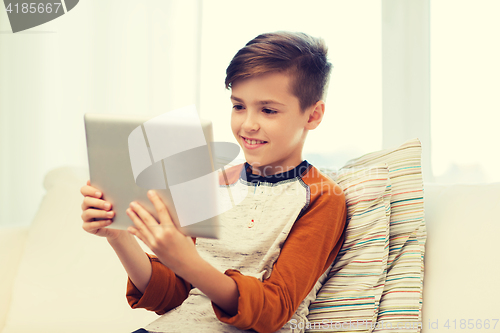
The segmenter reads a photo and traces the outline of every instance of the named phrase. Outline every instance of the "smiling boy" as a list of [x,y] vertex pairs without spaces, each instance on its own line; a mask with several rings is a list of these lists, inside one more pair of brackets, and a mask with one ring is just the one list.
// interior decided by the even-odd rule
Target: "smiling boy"
[[[222,231],[220,240],[197,239],[195,244],[175,228],[163,203],[152,191],[148,194],[158,212],[159,222],[139,205],[133,202],[127,212],[135,225],[126,232],[103,228],[112,222],[93,221],[93,218],[112,217],[112,210],[90,184],[81,189],[85,197],[82,216],[85,231],[106,237],[128,272],[127,298],[132,308],[144,308],[164,315],[145,328],[154,332],[238,332],[242,330],[254,330],[259,332],[292,331],[288,321],[293,318],[295,323],[305,323],[308,306],[321,286],[342,244],[346,215],[345,199],[341,188],[302,158],[302,150],[308,132],[320,124],[325,111],[324,95],[331,67],[326,58],[326,48],[322,41],[301,33],[278,32],[257,36],[237,53],[227,69],[226,86],[231,88],[233,108],[231,116],[232,132],[244,151],[246,163],[228,169],[220,188],[231,187],[231,191],[245,194],[245,199],[231,210],[221,215]],[[131,235],[138,236],[156,255],[145,254]]]
[[302,162],[302,150],[308,130],[313,129],[319,125],[324,112],[324,101],[319,101],[303,112],[300,107],[299,99],[290,92],[291,80],[289,73],[272,72],[237,80],[231,85],[232,93],[231,98],[233,105],[233,110],[231,118],[231,126],[234,135],[243,149],[247,163],[251,165],[254,173],[258,173],[265,176],[283,172],[294,168]]

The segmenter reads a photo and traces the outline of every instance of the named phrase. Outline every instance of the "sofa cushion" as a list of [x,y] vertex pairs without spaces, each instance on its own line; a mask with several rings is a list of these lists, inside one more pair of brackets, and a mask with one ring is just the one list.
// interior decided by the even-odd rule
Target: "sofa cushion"
[[127,276],[125,271],[113,250],[105,239],[87,233],[82,229],[81,206],[83,199],[79,189],[86,183],[86,177],[81,176],[82,172],[67,168],[60,168],[49,173],[44,184],[47,191],[28,233],[26,245],[12,293],[12,302],[3,333],[36,332],[73,332],[130,332],[158,318],[156,314],[142,309],[133,311],[127,303],[125,295]]
[[377,322],[385,324],[388,329],[378,327],[374,331],[378,332],[385,331],[389,332],[391,326],[396,328],[401,326],[405,327],[405,332],[416,332],[420,331],[422,320],[421,314],[422,302],[423,272],[423,260],[425,248],[426,233],[424,217],[423,184],[421,165],[421,142],[416,138],[407,141],[395,149],[387,149],[367,154],[348,162],[343,168],[357,168],[379,163],[387,163],[391,182],[391,205],[389,251],[387,265],[387,278],[381,298]]
[[20,227],[8,226],[0,228],[0,282],[0,331],[4,327],[11,301],[12,289],[22,256],[28,232],[28,227],[26,226]]
[[377,318],[378,308],[386,277],[389,235],[389,223],[391,186],[388,176],[387,164],[379,166],[341,170],[335,180],[343,190],[346,199],[347,211],[347,220],[344,243],[329,273],[327,282],[323,285],[315,300],[310,305],[308,319],[314,331],[330,331],[338,325],[352,321],[357,322],[375,322]]
[[423,298],[423,333],[442,332],[500,332],[499,310],[500,286],[498,279],[500,275],[500,267],[498,257],[500,253],[500,215],[495,212],[500,206],[500,183],[480,184],[456,184],[450,185],[425,183],[425,213],[428,236],[426,245],[424,289]]
[[[370,153],[349,161],[339,172],[364,168],[382,163],[387,164],[391,186],[389,244],[386,279],[378,310],[377,323],[386,323],[386,327],[372,327],[367,324],[355,327],[355,331],[375,331],[380,332],[391,326],[396,328],[400,325],[407,325],[404,332],[416,332],[420,330],[422,321],[421,313],[422,301],[423,269],[423,259],[426,235],[423,206],[423,184],[421,170],[421,142],[417,139],[412,139],[393,149],[387,149]],[[335,172],[330,175],[335,179]],[[367,294],[367,299],[372,296]]]

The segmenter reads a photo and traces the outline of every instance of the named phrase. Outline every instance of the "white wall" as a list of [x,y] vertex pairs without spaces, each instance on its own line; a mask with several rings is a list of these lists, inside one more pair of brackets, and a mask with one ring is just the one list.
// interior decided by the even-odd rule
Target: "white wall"
[[[259,33],[278,30],[303,31],[326,39],[333,68],[324,123],[309,135],[304,157],[316,164],[340,168],[347,159],[400,143],[382,128],[409,125],[413,118],[422,122],[414,128],[424,143],[425,154],[431,154],[436,164],[428,158],[440,181],[500,181],[496,168],[499,162],[496,152],[500,139],[496,127],[499,122],[498,88],[498,50],[494,42],[498,25],[498,2],[490,0],[472,1],[436,0],[426,13],[429,1],[359,0],[354,1],[330,0],[291,1],[159,0],[145,2],[110,0],[85,0],[59,19],[23,32],[12,34],[5,10],[0,9],[0,224],[27,224],[32,218],[44,193],[42,182],[44,175],[53,168],[65,165],[87,166],[83,116],[84,112],[158,114],[194,102],[199,106],[201,115],[214,121],[216,140],[233,141],[229,126],[230,102],[224,84],[225,68],[236,51]],[[388,15],[401,6],[408,8],[416,4],[423,5],[419,16],[407,22],[399,17],[399,24],[410,24],[409,31],[430,20],[430,81],[422,74],[418,80],[425,85],[430,83],[431,115],[406,107],[404,117],[391,117],[388,109],[382,106],[383,91],[398,94],[397,85],[382,84],[383,31],[390,26],[383,22],[383,8]],[[395,49],[403,56],[409,50],[396,45]],[[474,175],[479,166],[488,170]],[[411,59],[425,65],[426,59]],[[382,120],[399,119],[399,123],[386,122]],[[419,58],[426,54],[420,50]]]
[[86,0],[79,2],[75,8],[60,18],[23,32],[12,34],[5,10],[0,10],[0,224],[27,224],[33,217],[44,191],[42,185],[44,175],[53,168],[66,165],[87,167],[86,149],[83,116],[85,112],[140,114],[158,115],[172,108],[198,102],[198,71],[199,1],[150,1],[146,2],[111,0]]

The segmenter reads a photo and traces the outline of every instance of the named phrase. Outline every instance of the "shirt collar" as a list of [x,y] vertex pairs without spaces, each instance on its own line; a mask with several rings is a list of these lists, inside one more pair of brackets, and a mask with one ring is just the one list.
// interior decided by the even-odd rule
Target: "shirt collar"
[[240,177],[248,182],[253,183],[265,182],[270,183],[276,183],[287,180],[299,177],[307,172],[311,165],[305,160],[298,165],[296,167],[285,172],[272,175],[268,176],[264,176],[252,174],[252,170],[250,165],[245,162],[241,172]]

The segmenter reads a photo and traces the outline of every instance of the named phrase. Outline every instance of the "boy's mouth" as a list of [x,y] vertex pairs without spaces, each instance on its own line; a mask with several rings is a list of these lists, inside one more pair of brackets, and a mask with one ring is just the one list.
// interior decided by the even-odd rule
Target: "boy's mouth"
[[267,141],[259,140],[255,139],[251,139],[243,137],[242,137],[247,143],[252,144],[258,144],[267,143]]
[[248,148],[256,148],[261,146],[267,143],[267,141],[259,140],[251,138],[246,138],[242,136],[241,137],[245,143],[245,147]]

